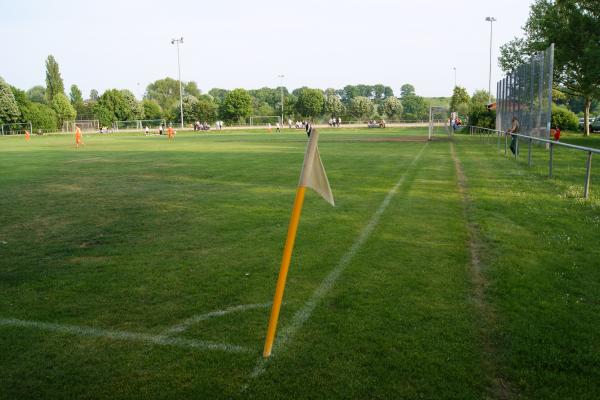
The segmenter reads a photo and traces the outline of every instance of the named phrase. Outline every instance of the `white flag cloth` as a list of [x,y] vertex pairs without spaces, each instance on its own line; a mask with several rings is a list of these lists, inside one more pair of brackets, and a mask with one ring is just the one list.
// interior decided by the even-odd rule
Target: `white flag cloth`
[[319,194],[329,203],[333,206],[335,206],[333,197],[327,176],[324,169],[319,153],[318,146],[318,139],[319,135],[317,129],[312,129],[306,150],[303,166],[300,178],[299,186],[312,188],[314,190]]

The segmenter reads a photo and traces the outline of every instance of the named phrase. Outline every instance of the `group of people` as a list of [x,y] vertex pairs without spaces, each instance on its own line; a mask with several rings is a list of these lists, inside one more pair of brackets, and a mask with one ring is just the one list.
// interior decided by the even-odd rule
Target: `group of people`
[[[193,125],[193,130],[196,131],[206,131],[210,130],[211,127],[210,126],[207,122],[200,123],[199,121],[195,121]],[[217,129],[221,130],[221,121],[217,121],[216,124]]]
[[[516,116],[512,116],[511,127],[506,133],[506,134],[511,136],[510,150],[514,155],[518,155],[517,138],[518,138],[517,134],[519,133],[520,129],[520,124],[518,119]],[[561,129],[556,125],[550,130],[551,139],[558,142],[561,136]]]
[[368,128],[385,128],[386,126],[386,121],[382,119],[378,121],[374,120],[372,120],[368,121]]
[[329,119],[328,124],[331,127],[340,127],[341,123],[341,119],[340,117],[334,118],[333,117]]
[[462,126],[462,121],[458,115],[455,115],[453,112],[453,115],[451,119],[450,124],[454,132],[459,126]]

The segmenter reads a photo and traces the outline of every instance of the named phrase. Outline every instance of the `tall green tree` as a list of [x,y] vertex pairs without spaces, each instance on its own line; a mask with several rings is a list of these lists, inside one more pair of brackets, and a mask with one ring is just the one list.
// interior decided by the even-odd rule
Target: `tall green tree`
[[327,115],[333,117],[339,117],[344,115],[346,111],[345,107],[340,98],[334,91],[328,91],[325,99],[324,106],[324,110]]
[[470,102],[470,97],[467,91],[464,87],[455,86],[450,102],[450,107],[451,111],[457,111],[461,104],[463,108],[466,107],[468,111],[468,106]]
[[[168,77],[167,78],[161,79],[149,84],[146,89],[146,92],[144,98],[151,100],[156,100],[163,110],[170,110],[177,104],[179,104],[179,81]],[[192,81],[188,82],[182,82],[182,89],[183,95],[191,95],[197,98],[201,94],[195,82]]]
[[44,86],[38,85],[31,88],[27,91],[27,95],[32,102],[47,104],[46,92],[46,88]]
[[139,120],[144,118],[144,109],[141,104],[136,98],[135,95],[129,90],[125,89],[120,91],[127,108],[126,113],[126,120]]
[[152,100],[144,99],[142,102],[142,106],[144,110],[144,115],[146,119],[158,119],[162,118],[162,110],[160,106],[156,101]]
[[19,110],[18,105],[13,92],[8,84],[0,77],[0,124],[14,122],[18,120],[21,114]]
[[304,117],[313,118],[318,116],[322,114],[323,110],[324,101],[324,97],[323,92],[319,89],[314,89],[303,87],[298,92],[296,104],[296,110],[300,115]]
[[49,55],[46,60],[46,96],[49,103],[51,103],[55,96],[59,94],[64,94],[65,92],[63,80],[60,73],[59,66],[55,59],[52,55]]
[[209,90],[208,94],[214,98],[215,102],[219,104],[223,101],[225,97],[229,90],[217,88],[214,88]]
[[402,97],[402,103],[404,111],[403,115],[405,119],[412,120],[422,120],[427,119],[429,114],[428,109],[428,105],[424,98],[420,96],[414,95],[409,95]]
[[124,97],[122,91],[115,89],[109,89],[104,92],[98,101],[95,108],[95,111],[103,126],[111,126],[114,121],[122,121],[131,119],[131,106]]
[[61,93],[56,93],[51,103],[52,108],[55,112],[57,117],[57,128],[61,128],[65,121],[71,121],[75,120],[77,114],[75,108],[71,104],[65,94]]
[[71,84],[69,96],[71,104],[76,108],[83,103],[83,98],[81,90],[79,89],[77,85],[73,84],[72,86]]
[[490,96],[489,92],[486,90],[476,90],[470,100],[470,104],[473,106],[476,105],[480,105],[487,106]]
[[218,114],[218,105],[211,96],[202,95],[198,100],[193,107],[193,112],[196,117],[196,120],[204,122],[213,122],[217,120]]
[[600,26],[600,6],[598,0],[535,0],[530,7],[530,13],[524,28],[524,38],[517,38],[502,46],[499,63],[503,70],[509,71],[515,68],[515,62],[520,62],[533,53],[547,48],[551,43],[555,43],[554,76],[554,83],[561,86],[565,92],[570,95],[583,97],[584,101],[585,135],[589,135],[589,117],[592,100],[600,97]]
[[252,99],[248,92],[244,89],[239,88],[231,91],[226,94],[219,108],[219,112],[222,119],[227,122],[240,122],[252,115]]
[[358,119],[362,120],[366,119],[371,118],[375,111],[374,103],[367,97],[363,96],[357,96],[350,101],[349,111],[352,116]]
[[401,86],[400,93],[400,97],[403,98],[410,96],[414,96],[416,95],[415,88],[413,85],[409,84],[405,84]]
[[89,99],[95,101],[97,101],[99,98],[99,94],[97,90],[96,89],[92,89],[90,92]]
[[401,101],[395,97],[391,96],[386,98],[383,102],[381,107],[381,111],[387,118],[392,119],[400,119],[403,111],[403,107]]

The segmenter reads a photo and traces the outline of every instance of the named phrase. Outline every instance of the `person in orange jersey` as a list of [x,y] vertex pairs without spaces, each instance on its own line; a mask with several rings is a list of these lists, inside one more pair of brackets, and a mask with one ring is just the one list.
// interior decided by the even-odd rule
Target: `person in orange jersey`
[[167,128],[168,136],[169,140],[172,140],[174,137],[175,132],[173,128],[171,127],[173,126],[169,126],[168,130]]
[[28,141],[30,140],[30,132],[27,130],[25,130],[25,140]]
[[77,125],[76,124],[75,138],[76,146],[78,149],[80,145],[83,145],[82,136],[82,134],[79,126]]

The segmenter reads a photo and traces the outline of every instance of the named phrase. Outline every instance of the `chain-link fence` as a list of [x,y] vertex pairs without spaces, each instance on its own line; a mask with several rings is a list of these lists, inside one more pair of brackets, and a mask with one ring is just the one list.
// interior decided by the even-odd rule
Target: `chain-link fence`
[[553,75],[554,43],[544,51],[534,54],[529,61],[521,65],[503,79],[497,83],[497,100],[496,129],[506,132],[511,128],[513,116],[518,119],[520,127],[519,132],[524,135],[546,139],[550,138]]

